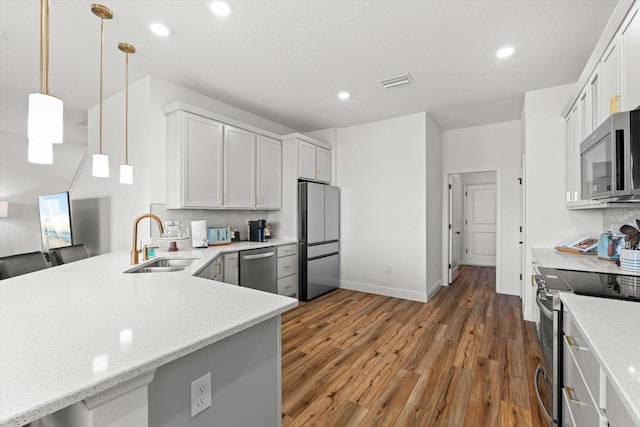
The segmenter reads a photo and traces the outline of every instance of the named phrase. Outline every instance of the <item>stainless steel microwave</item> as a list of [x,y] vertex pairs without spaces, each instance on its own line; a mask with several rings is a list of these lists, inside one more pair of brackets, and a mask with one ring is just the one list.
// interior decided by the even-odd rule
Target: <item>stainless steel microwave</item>
[[582,199],[627,200],[640,200],[640,108],[632,111],[616,113],[608,118],[580,144]]

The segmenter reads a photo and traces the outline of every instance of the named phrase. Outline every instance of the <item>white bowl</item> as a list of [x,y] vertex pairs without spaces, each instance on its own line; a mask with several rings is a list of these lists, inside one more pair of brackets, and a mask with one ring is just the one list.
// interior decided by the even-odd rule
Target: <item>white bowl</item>
[[640,262],[640,250],[635,250],[624,249],[620,250],[620,259],[622,263],[623,259],[625,261],[629,261]]

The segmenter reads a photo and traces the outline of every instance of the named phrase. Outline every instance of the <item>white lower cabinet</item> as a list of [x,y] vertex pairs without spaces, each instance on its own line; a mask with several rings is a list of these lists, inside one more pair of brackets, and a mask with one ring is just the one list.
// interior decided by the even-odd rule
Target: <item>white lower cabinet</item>
[[239,256],[238,252],[224,254],[224,282],[230,284],[239,285]]
[[223,281],[224,269],[224,261],[223,256],[218,256],[206,265],[197,275],[198,277],[208,279],[208,280]]
[[298,278],[297,269],[298,263],[297,248],[297,244],[281,245],[277,249],[277,266],[278,288],[278,294],[297,298],[298,294]]
[[610,381],[606,373],[591,350],[591,345],[582,334],[570,312],[565,309],[563,313],[563,351],[562,426],[587,427],[613,427],[634,426],[632,418]]

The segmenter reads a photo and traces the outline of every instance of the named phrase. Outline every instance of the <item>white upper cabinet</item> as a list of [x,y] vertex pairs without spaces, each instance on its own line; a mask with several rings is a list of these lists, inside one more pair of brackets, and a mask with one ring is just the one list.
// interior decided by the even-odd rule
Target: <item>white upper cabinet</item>
[[316,180],[329,183],[331,180],[331,151],[318,147],[316,147]]
[[602,123],[613,111],[622,111],[621,96],[621,68],[620,37],[616,36],[611,43],[603,55],[600,68],[600,86],[601,90],[600,109],[600,118],[599,123]]
[[299,177],[304,179],[315,180],[316,178],[316,151],[316,146],[312,144],[303,141],[299,141],[298,155]]
[[254,133],[233,127],[225,126],[224,131],[224,169],[225,173],[224,190],[224,207],[231,208],[251,208],[255,206],[256,158],[256,136]]
[[223,163],[223,125],[218,122],[183,111],[175,111],[167,116],[167,192],[167,202],[170,207],[208,208],[222,207]]
[[621,28],[620,34],[622,53],[622,90],[623,96],[622,101],[623,111],[632,110],[640,107],[640,2],[636,2],[623,24]]
[[299,178],[309,180],[329,183],[331,180],[331,152],[328,150],[305,141],[299,140],[298,157],[298,162]]
[[256,178],[257,194],[256,207],[260,209],[278,209],[281,207],[282,191],[281,175],[282,167],[282,143],[278,140],[259,135],[257,137],[257,180]]

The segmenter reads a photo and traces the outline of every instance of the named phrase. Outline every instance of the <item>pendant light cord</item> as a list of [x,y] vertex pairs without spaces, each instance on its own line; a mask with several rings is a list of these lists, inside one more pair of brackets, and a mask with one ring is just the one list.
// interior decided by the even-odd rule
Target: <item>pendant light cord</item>
[[129,164],[128,159],[128,96],[129,88],[128,79],[129,57],[129,53],[126,53],[126,72],[125,85],[126,83],[125,92],[125,164],[127,165]]
[[103,155],[103,91],[103,55],[104,33],[104,20],[105,19],[101,18],[101,25],[100,58],[100,99],[99,122],[99,153]]

